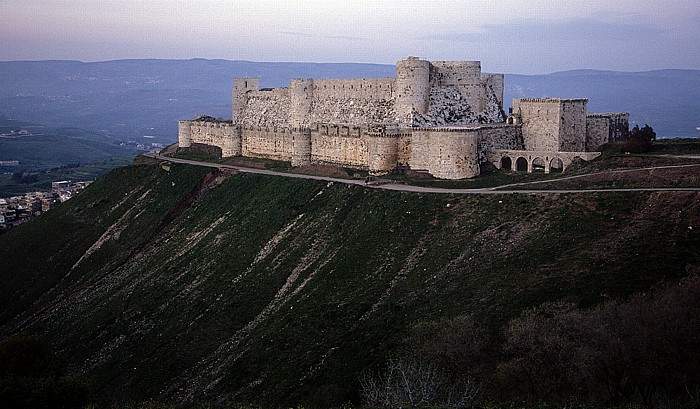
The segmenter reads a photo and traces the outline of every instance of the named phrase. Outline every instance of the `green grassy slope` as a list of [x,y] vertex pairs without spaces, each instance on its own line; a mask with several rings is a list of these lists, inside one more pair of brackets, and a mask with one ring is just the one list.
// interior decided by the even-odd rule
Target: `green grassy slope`
[[0,237],[0,333],[4,337],[18,332],[42,334],[53,341],[61,356],[91,381],[98,395],[109,402],[152,399],[326,405],[357,398],[357,376],[364,370],[382,365],[415,322],[473,313],[478,321],[496,329],[525,309],[551,300],[567,300],[585,307],[642,290],[661,280],[681,277],[700,264],[700,194],[690,192],[460,196],[390,192],[336,184],[245,174],[225,174],[177,164],[168,171],[154,164],[117,169],[59,208]]

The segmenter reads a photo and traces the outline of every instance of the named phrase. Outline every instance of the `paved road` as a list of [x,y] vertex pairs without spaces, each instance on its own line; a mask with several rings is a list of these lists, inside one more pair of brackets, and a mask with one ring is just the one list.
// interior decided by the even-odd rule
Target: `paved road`
[[[524,189],[498,190],[505,187],[548,182],[542,181],[486,188],[468,189],[457,189],[426,187],[392,183],[365,184],[364,180],[347,179],[281,172],[268,170],[190,160],[163,156],[156,153],[148,153],[143,156],[166,161],[207,167],[231,169],[241,172],[302,179],[315,180],[362,186],[369,188],[399,191],[423,193],[462,194],[494,194],[498,195],[509,194],[591,193],[600,192],[670,192],[689,191],[696,192],[700,191],[700,187],[686,188],[620,188],[598,189],[563,189],[559,190],[549,189]],[[700,164],[687,165],[663,166],[643,169],[675,168],[680,167],[700,167]],[[610,172],[630,172],[644,169],[612,171]],[[575,178],[580,176],[568,177]]]

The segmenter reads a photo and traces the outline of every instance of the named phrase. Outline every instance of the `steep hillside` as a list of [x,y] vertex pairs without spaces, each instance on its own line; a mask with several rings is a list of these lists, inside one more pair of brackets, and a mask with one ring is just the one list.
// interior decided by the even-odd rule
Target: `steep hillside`
[[101,399],[108,403],[151,400],[237,402],[326,405],[358,400],[358,377],[364,370],[382,367],[415,323],[472,314],[481,325],[497,330],[523,310],[550,301],[567,301],[586,308],[612,298],[623,298],[663,280],[683,277],[700,267],[700,194],[691,192],[567,194],[442,195],[379,191],[362,187],[257,175],[228,173],[189,166],[136,165],[112,171],[71,201],[0,237],[0,334],[3,339],[18,333],[42,335],[88,381]]

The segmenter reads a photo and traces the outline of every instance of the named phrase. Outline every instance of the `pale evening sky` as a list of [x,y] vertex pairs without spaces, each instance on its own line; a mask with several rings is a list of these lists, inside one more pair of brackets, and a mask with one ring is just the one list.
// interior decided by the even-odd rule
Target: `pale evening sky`
[[580,68],[638,71],[666,68],[700,69],[700,1],[694,0],[417,0],[293,0],[158,0],[0,0],[0,60],[68,59],[94,61],[130,58],[201,58],[262,61],[349,62],[391,63],[410,55],[436,60],[481,60],[484,71],[533,74]]

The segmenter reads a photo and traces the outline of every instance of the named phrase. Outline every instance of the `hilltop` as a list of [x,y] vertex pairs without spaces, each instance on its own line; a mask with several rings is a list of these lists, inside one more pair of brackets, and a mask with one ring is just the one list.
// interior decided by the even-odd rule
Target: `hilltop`
[[0,333],[3,341],[16,334],[39,335],[90,386],[96,400],[108,404],[145,401],[202,402],[327,406],[360,400],[360,376],[380,369],[403,352],[406,340],[417,330],[470,316],[478,327],[500,339],[509,321],[531,308],[553,301],[585,309],[648,291],[663,282],[672,285],[700,270],[700,192],[605,192],[469,195],[382,191],[361,186],[251,174],[141,159],[139,163],[112,171],[65,204],[0,237],[3,273],[0,277]]

